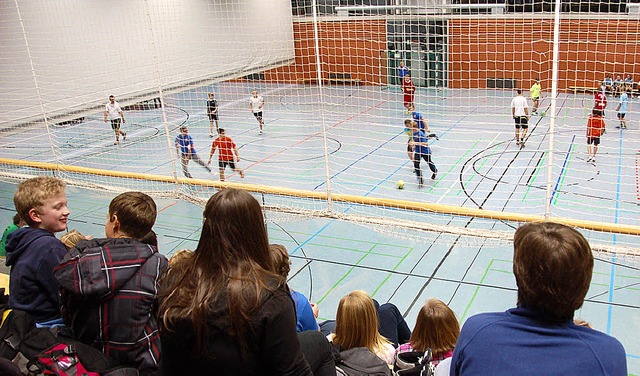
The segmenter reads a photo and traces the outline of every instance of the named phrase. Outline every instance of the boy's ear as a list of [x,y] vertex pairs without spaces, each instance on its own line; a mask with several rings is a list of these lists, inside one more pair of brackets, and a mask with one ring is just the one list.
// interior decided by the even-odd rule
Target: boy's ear
[[28,213],[30,220],[36,223],[41,223],[42,221],[38,212],[35,208],[31,208]]
[[114,233],[116,233],[119,231],[120,223],[118,219],[117,215],[113,214],[115,215],[111,215],[110,220],[111,223],[113,228]]

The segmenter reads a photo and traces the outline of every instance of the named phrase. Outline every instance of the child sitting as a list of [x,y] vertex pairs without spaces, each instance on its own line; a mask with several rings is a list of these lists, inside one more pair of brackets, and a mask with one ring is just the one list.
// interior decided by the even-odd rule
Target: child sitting
[[69,213],[65,191],[65,183],[60,179],[49,177],[37,177],[26,180],[19,184],[14,197],[14,204],[18,214],[29,225],[15,231],[8,236],[6,248],[7,255],[6,265],[11,267],[10,273],[9,308],[28,312],[39,327],[48,327],[62,324],[58,295],[58,284],[53,274],[54,269],[66,254],[67,250],[61,241],[55,237],[55,233],[66,230]]
[[106,238],[82,241],[69,251],[55,271],[55,276],[60,286],[62,314],[64,321],[77,339],[102,351],[111,361],[113,366],[137,367],[141,375],[156,373],[160,357],[160,343],[156,315],[158,279],[167,267],[167,260],[155,247],[138,241],[150,232],[155,222],[157,210],[152,198],[142,192],[126,192],[113,199],[110,204],[108,218],[105,225]]

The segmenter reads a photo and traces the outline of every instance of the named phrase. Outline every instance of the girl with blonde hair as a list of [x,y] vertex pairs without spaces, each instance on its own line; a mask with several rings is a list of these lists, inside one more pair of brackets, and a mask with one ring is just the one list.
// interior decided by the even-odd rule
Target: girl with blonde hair
[[454,348],[460,332],[459,322],[454,313],[445,303],[440,300],[435,298],[430,298],[421,309],[418,314],[415,327],[412,333],[409,343],[399,346],[397,353],[411,351],[425,352],[427,348],[431,348],[434,365],[443,360],[452,356]]
[[339,347],[342,351],[357,347],[366,347],[389,365],[393,365],[395,350],[392,344],[378,332],[379,321],[377,312],[372,298],[363,290],[356,290],[351,292],[340,300],[337,312],[335,333],[328,335],[329,340]]

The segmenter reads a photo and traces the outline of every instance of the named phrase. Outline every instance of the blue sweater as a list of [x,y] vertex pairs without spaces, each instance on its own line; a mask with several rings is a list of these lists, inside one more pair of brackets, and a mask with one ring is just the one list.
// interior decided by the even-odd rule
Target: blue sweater
[[39,323],[61,318],[58,295],[58,284],[53,275],[53,270],[59,263],[67,252],[66,248],[60,240],[56,238],[54,234],[46,230],[36,228],[24,227],[14,232],[9,235],[6,250],[7,254],[6,265],[11,267],[10,274],[9,307],[27,312]]
[[626,356],[624,348],[618,340],[594,329],[575,325],[572,321],[556,322],[548,320],[537,312],[519,307],[503,312],[478,314],[469,318],[463,326],[454,351],[451,368],[451,375],[561,375],[565,376],[606,375],[627,375]]
[[297,331],[300,332],[310,330],[318,331],[318,325],[314,315],[309,301],[303,294],[296,291],[291,290],[291,295],[295,305],[297,320]]

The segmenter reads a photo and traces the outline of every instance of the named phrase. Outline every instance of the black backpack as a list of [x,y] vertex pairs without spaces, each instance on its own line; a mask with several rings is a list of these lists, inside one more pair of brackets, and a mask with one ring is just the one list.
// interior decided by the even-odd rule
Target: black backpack
[[435,366],[431,363],[432,357],[431,349],[428,348],[425,352],[415,351],[411,351],[396,353],[396,356],[394,366],[395,374],[398,376],[433,376],[435,372]]
[[336,374],[342,376],[392,376],[393,374],[388,364],[372,352],[367,347],[357,347],[342,351],[339,347],[332,346],[336,365]]
[[0,288],[0,314],[2,319],[0,326],[0,371],[9,375],[105,375],[109,374],[126,375],[138,375],[137,368],[121,368],[111,369],[109,360],[101,351],[64,335],[54,328],[37,328],[31,316],[23,311],[7,309],[8,296],[4,295]]

